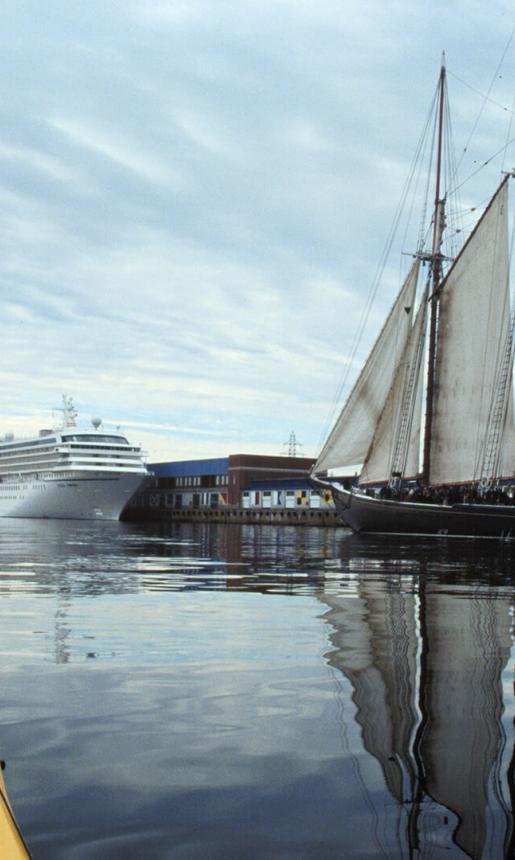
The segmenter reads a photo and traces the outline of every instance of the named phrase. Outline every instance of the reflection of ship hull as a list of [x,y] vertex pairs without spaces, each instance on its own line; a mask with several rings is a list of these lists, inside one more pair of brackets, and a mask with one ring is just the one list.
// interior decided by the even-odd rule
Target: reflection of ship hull
[[69,477],[40,478],[36,476],[21,476],[0,482],[0,517],[75,519],[95,519],[118,520],[123,510],[142,482],[144,475],[135,473],[131,474],[119,475],[107,472],[75,472]]
[[335,500],[336,509],[343,522],[356,532],[441,535],[507,538],[515,536],[515,507],[495,505],[476,505],[464,504],[444,505],[413,503],[394,500],[386,500],[370,497],[358,492],[337,488],[330,484],[315,479],[315,483],[331,489]]

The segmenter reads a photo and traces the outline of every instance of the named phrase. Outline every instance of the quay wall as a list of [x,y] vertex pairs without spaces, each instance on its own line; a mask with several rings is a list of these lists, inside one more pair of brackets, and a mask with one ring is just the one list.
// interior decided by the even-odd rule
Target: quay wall
[[197,509],[169,509],[131,506],[123,514],[123,520],[140,521],[177,521],[192,522],[196,521],[226,523],[252,523],[290,525],[343,526],[341,521],[334,510],[300,509],[247,509],[239,507],[216,509],[201,508]]

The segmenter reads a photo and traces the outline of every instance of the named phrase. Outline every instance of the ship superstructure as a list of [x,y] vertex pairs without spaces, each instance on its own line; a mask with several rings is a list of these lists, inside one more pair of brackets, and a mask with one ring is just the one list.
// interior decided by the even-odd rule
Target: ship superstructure
[[140,446],[132,445],[122,433],[104,432],[100,419],[92,419],[92,428],[84,430],[77,427],[75,421],[76,415],[71,399],[65,396],[63,400],[63,423],[59,428],[40,430],[38,436],[21,439],[9,434],[0,439],[0,517],[16,517],[94,519],[99,518],[115,520],[119,518],[124,508],[148,474]]

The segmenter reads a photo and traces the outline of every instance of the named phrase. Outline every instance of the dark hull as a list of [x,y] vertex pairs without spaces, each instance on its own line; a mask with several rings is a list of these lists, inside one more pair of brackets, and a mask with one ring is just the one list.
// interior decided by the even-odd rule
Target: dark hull
[[331,488],[338,514],[344,523],[357,533],[384,533],[506,538],[515,538],[515,506],[460,504],[449,506],[385,500],[370,497],[357,492],[337,488],[328,482],[313,482],[327,489]]

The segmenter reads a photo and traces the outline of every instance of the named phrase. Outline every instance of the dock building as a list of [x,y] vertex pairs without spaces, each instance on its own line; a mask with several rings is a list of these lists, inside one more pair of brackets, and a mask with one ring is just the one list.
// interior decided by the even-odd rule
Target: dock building
[[126,514],[131,517],[189,519],[281,521],[292,522],[327,519],[334,515],[334,504],[330,493],[322,493],[311,487],[308,478],[314,459],[301,457],[232,454],[227,457],[153,463],[147,465],[152,476],[130,504]]

